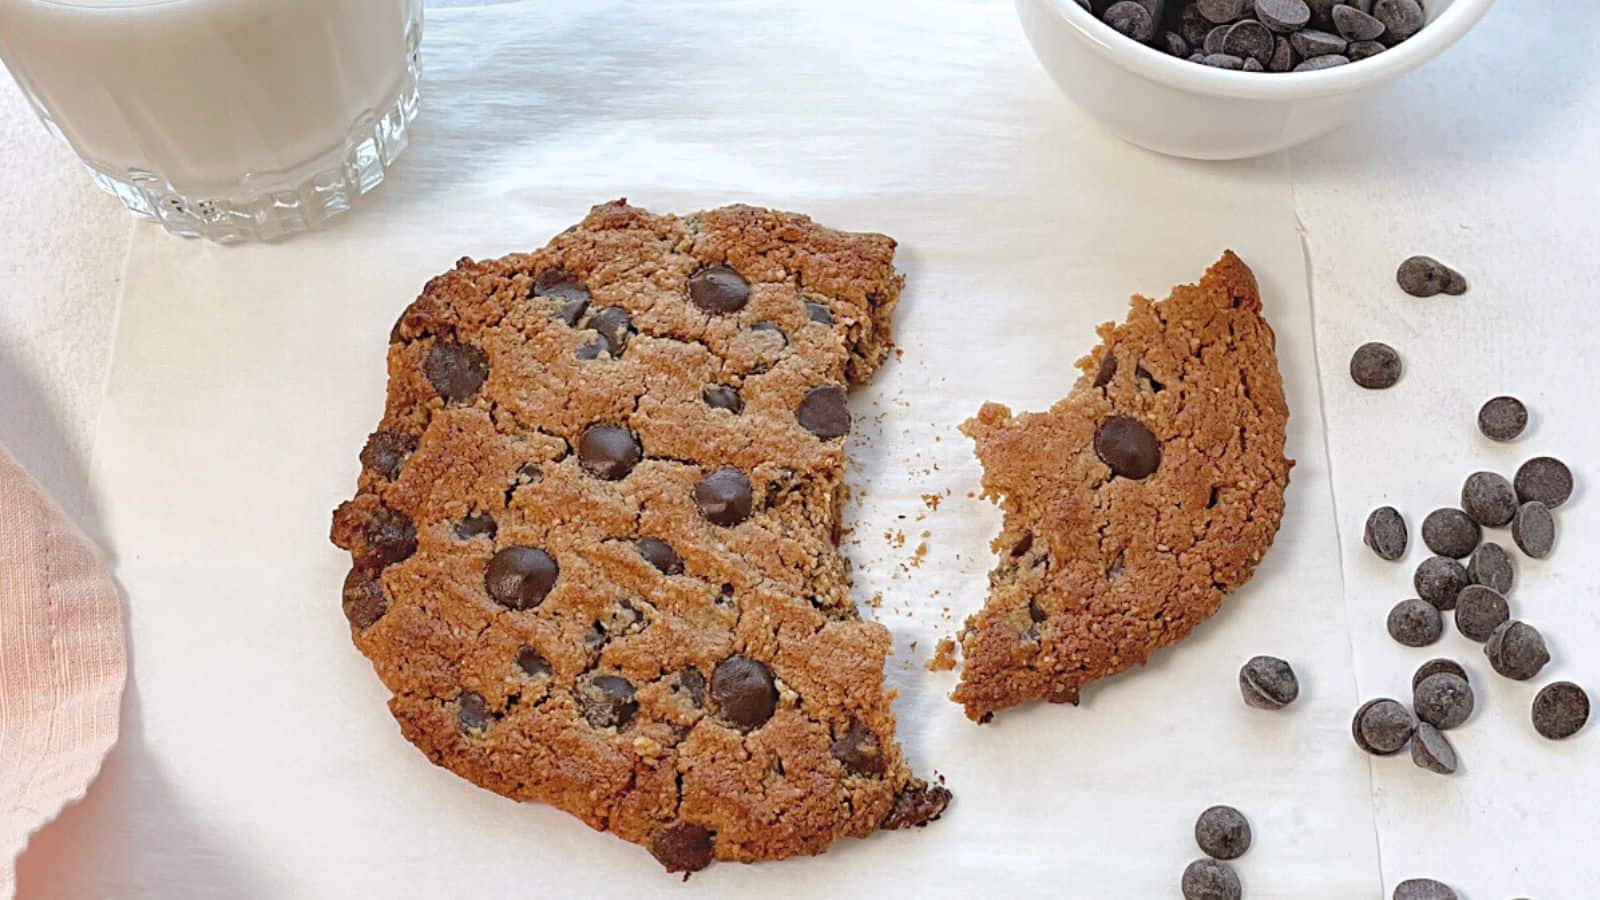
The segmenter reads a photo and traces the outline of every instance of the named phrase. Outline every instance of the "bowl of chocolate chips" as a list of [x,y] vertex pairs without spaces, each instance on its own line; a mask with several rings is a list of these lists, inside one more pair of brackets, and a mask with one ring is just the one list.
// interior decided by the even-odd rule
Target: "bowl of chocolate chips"
[[1444,52],[1476,24],[1494,0],[1016,0],[1022,26],[1037,56],[1066,95],[1122,138],[1160,153],[1199,159],[1236,159],[1278,151],[1321,135],[1344,123],[1389,82]]

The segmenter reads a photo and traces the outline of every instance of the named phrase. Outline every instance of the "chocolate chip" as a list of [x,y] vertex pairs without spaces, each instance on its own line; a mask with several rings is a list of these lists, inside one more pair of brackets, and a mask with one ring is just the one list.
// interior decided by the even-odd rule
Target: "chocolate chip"
[[1348,40],[1355,41],[1374,40],[1384,33],[1384,24],[1358,8],[1348,5],[1340,5],[1333,8],[1331,15],[1332,21],[1337,31]]
[[1501,396],[1490,399],[1482,406],[1478,415],[1478,425],[1481,432],[1492,440],[1504,442],[1513,440],[1522,434],[1528,422],[1528,412],[1526,406],[1518,399],[1508,396]]
[[809,321],[831,326],[835,323],[835,319],[827,306],[819,303],[807,301],[805,307]]
[[535,608],[544,600],[553,588],[559,575],[559,567],[555,559],[541,549],[523,546],[514,546],[500,550],[490,560],[485,569],[485,586],[490,597],[501,605],[513,610],[526,610]]
[[1415,721],[1409,711],[1400,703],[1391,699],[1383,698],[1369,701],[1357,710],[1352,726],[1356,744],[1367,752],[1374,755],[1390,755],[1402,749],[1410,738],[1415,728]]
[[1181,889],[1184,900],[1239,900],[1242,896],[1242,886],[1236,873],[1225,863],[1212,859],[1200,859],[1192,862],[1184,870],[1181,881]]
[[796,410],[796,418],[801,426],[823,440],[827,440],[844,436],[850,431],[851,416],[846,403],[846,396],[843,388],[831,385],[812,388],[805,396]]
[[850,772],[866,775],[880,775],[885,771],[886,763],[877,737],[858,721],[853,720],[845,732],[832,742],[830,754]]
[[1445,731],[1458,726],[1469,718],[1475,706],[1474,694],[1469,684],[1464,678],[1448,672],[1441,672],[1427,676],[1414,688],[1413,703],[1418,719]]
[[[585,328],[595,331],[600,335],[597,347],[594,341],[579,350],[579,358],[588,359],[595,358],[600,350],[604,350],[613,358],[621,358],[633,331],[631,317],[627,311],[620,307],[604,307],[593,312],[585,323]],[[594,355],[587,356],[583,355],[592,347]]]
[[1298,696],[1299,688],[1297,678],[1289,663],[1279,658],[1261,655],[1253,657],[1242,666],[1238,677],[1240,690],[1245,703],[1253,708],[1275,710],[1294,702]]
[[342,591],[342,608],[350,624],[359,631],[374,625],[387,611],[387,598],[375,573],[359,568],[353,568],[345,578]]
[[878,826],[884,830],[896,830],[911,827],[921,827],[940,818],[952,799],[951,792],[941,785],[930,785],[916,780],[897,795],[889,812]]
[[380,430],[372,433],[360,453],[359,458],[364,468],[387,480],[392,480],[397,477],[405,460],[417,447],[417,436],[395,431]]
[[714,670],[711,683],[711,694],[718,706],[721,717],[747,729],[761,726],[774,714],[777,701],[777,691],[771,670],[762,662],[742,656],[732,656],[719,663]]
[[1207,809],[1198,817],[1194,829],[1195,840],[1200,849],[1210,857],[1220,860],[1232,860],[1241,856],[1251,847],[1252,835],[1249,823],[1237,809],[1224,805],[1216,805]]
[[1187,41],[1178,33],[1171,31],[1164,31],[1156,43],[1157,48],[1170,55],[1181,58],[1189,56],[1190,47]]
[[670,873],[689,873],[699,871],[707,867],[714,858],[713,833],[701,826],[685,821],[679,821],[657,831],[652,837],[650,852]]
[[1356,41],[1349,44],[1345,55],[1353,62],[1369,58],[1378,54],[1387,49],[1383,44],[1377,41]]
[[1396,886],[1392,900],[1458,900],[1456,893],[1446,885],[1433,879],[1420,878],[1404,880]]
[[683,669],[678,673],[678,684],[688,697],[692,704],[697,707],[702,705],[705,695],[706,681],[699,669],[690,666]]
[[1279,73],[1290,72],[1296,61],[1296,55],[1289,40],[1279,35],[1275,40],[1274,54],[1266,67],[1268,71]]
[[607,674],[597,674],[588,676],[580,680],[575,691],[579,708],[586,721],[595,728],[625,727],[632,719],[638,708],[634,686],[627,680],[619,676]]
[[1312,57],[1333,54],[1345,54],[1350,43],[1341,35],[1316,29],[1307,29],[1288,35],[1288,41],[1302,57]]
[[410,558],[417,550],[417,538],[414,524],[409,516],[385,506],[379,506],[363,526],[361,545],[351,552],[359,567],[377,571]]
[[1441,673],[1454,675],[1465,681],[1469,678],[1466,671],[1457,661],[1445,658],[1437,658],[1428,661],[1418,667],[1412,679],[1413,692],[1423,680],[1432,675]]
[[748,301],[750,292],[748,282],[733,269],[725,265],[717,265],[701,269],[689,278],[688,285],[691,298],[696,305],[706,312],[714,314],[729,314],[742,309]]
[[1350,60],[1347,56],[1339,54],[1327,54],[1319,56],[1308,58],[1293,67],[1293,72],[1306,72],[1323,70],[1349,64]]
[[1473,583],[1487,586],[1502,594],[1508,594],[1513,586],[1515,578],[1515,570],[1509,554],[1498,543],[1486,542],[1475,550],[1470,559],[1467,567],[1468,575]]
[[1104,22],[1120,33],[1142,43],[1153,37],[1157,23],[1148,10],[1140,3],[1133,0],[1120,0],[1109,7],[1101,17]]
[[722,526],[732,526],[744,521],[750,514],[752,507],[752,489],[748,478],[736,468],[722,468],[704,477],[696,485],[693,492],[694,501],[701,515],[714,524]]
[[458,701],[457,721],[461,730],[466,731],[485,732],[488,728],[491,715],[486,699],[479,693],[464,690],[459,696]]
[[534,284],[534,296],[548,298],[565,303],[581,302],[586,304],[590,297],[590,292],[580,279],[561,268],[553,268],[541,272],[536,276]]
[[1256,59],[1248,57],[1244,59],[1241,69],[1246,72],[1261,72],[1266,71],[1265,66]]
[[586,428],[579,440],[578,456],[581,467],[595,477],[611,481],[622,479],[638,464],[642,457],[641,449],[635,436],[624,428],[607,425],[594,425]]
[[471,344],[443,341],[437,341],[430,347],[423,360],[423,372],[438,395],[448,402],[461,402],[473,396],[484,383],[489,372],[489,358],[483,350]]
[[551,663],[533,647],[524,646],[519,649],[516,661],[518,666],[524,674],[530,677],[551,673]]
[[1194,49],[1202,47],[1207,33],[1214,24],[1205,19],[1197,3],[1186,3],[1182,6],[1179,18],[1180,36]]
[[463,540],[468,540],[480,536],[486,536],[492,539],[497,534],[497,524],[493,517],[487,512],[475,512],[465,517],[456,524],[454,530],[457,537]]
[[1422,523],[1421,534],[1425,545],[1436,554],[1459,559],[1470,555],[1481,539],[1481,527],[1462,510],[1451,508],[1441,508],[1430,513]]
[[586,343],[580,346],[575,353],[576,358],[580,360],[592,360],[597,359],[602,351],[607,351],[607,345],[603,338],[597,338],[594,340]]
[[1531,558],[1543,559],[1552,551],[1555,538],[1555,528],[1553,516],[1545,504],[1535,501],[1522,504],[1513,520],[1512,529],[1513,540],[1521,550]]
[[1200,62],[1204,62],[1205,56],[1220,53],[1228,27],[1224,24],[1215,26],[1208,31],[1201,46],[1202,52],[1198,54]]
[[[1386,389],[1397,383],[1402,373],[1402,364],[1398,353],[1391,347],[1380,342],[1369,342],[1359,347],[1352,356],[1349,369],[1351,377],[1358,385],[1368,389]],[[1308,60],[1296,67],[1296,72],[1301,70],[1312,60]]]
[[1403,557],[1408,545],[1408,535],[1407,526],[1402,514],[1392,506],[1384,506],[1372,511],[1366,521],[1364,533],[1364,543],[1381,558],[1388,561],[1395,561]]
[[589,299],[579,299],[567,301],[561,304],[552,315],[552,319],[561,322],[569,327],[576,328],[588,310],[589,304]]
[[1411,742],[1411,756],[1414,764],[1421,768],[1440,774],[1452,774],[1458,770],[1458,761],[1455,751],[1445,735],[1431,724],[1424,722],[1419,724]]
[[744,408],[744,403],[740,394],[736,389],[723,385],[709,385],[702,390],[702,398],[707,405],[715,409],[724,409],[735,415],[740,414]]
[[1132,418],[1118,416],[1107,419],[1098,426],[1094,439],[1094,447],[1097,457],[1111,469],[1113,475],[1138,480],[1147,477],[1156,471],[1161,461],[1161,445],[1149,428]]
[[1550,684],[1540,690],[1532,703],[1532,721],[1536,731],[1545,738],[1555,740],[1563,739],[1574,735],[1584,727],[1590,714],[1590,700],[1583,688],[1571,682],[1562,681]]
[[1231,23],[1241,18],[1246,14],[1248,7],[1248,0],[1198,0],[1196,5],[1201,16],[1210,22],[1220,25]]
[[1230,70],[1242,70],[1244,61],[1242,57],[1225,53],[1213,53],[1205,56],[1201,61],[1204,65],[1216,68]]
[[1108,350],[1098,367],[1093,386],[1097,388],[1102,388],[1109,384],[1115,376],[1119,365],[1118,360],[1114,353]]
[[[1459,294],[1465,291],[1465,280],[1458,273],[1431,257],[1418,255],[1410,257],[1401,263],[1396,274],[1397,283],[1406,293],[1416,297],[1430,297],[1442,292]],[[1368,31],[1372,24],[1382,24],[1352,7],[1345,7],[1351,11],[1345,14],[1348,18],[1369,20]],[[1344,34],[1353,41],[1371,41],[1371,37],[1354,37]],[[1335,7],[1334,16],[1340,15]]]
[[1278,32],[1287,33],[1303,28],[1310,22],[1311,10],[1305,0],[1254,0],[1254,11],[1256,16],[1266,27]]
[[1427,646],[1438,640],[1443,631],[1443,623],[1439,610],[1428,602],[1415,598],[1402,601],[1392,608],[1387,618],[1387,629],[1392,638],[1402,645],[1413,647]]
[[1501,527],[1510,523],[1517,509],[1517,497],[1511,483],[1502,476],[1491,472],[1475,472],[1466,479],[1461,492],[1461,508],[1472,519],[1480,525],[1487,527]]
[[1501,624],[1493,631],[1485,645],[1485,653],[1494,671],[1503,676],[1514,680],[1525,681],[1535,677],[1551,658],[1542,635],[1536,628],[1518,620],[1512,620]]
[[[1224,37],[1223,52],[1245,58],[1253,58],[1263,64],[1270,60],[1275,46],[1275,40],[1267,25],[1255,20],[1246,19],[1231,25]],[[1267,2],[1300,2],[1300,0],[1265,0]],[[1259,7],[1263,0],[1256,0]]]
[[1426,24],[1426,15],[1417,0],[1377,0],[1372,9],[1372,16],[1384,25],[1383,40],[1392,45],[1406,40],[1415,35]]
[[682,557],[665,541],[655,538],[648,537],[637,540],[636,547],[641,556],[663,574],[677,575],[685,571]]
[[1458,596],[1455,617],[1456,626],[1461,633],[1470,639],[1481,643],[1487,640],[1495,628],[1509,619],[1509,607],[1503,595],[1487,586],[1472,584],[1462,589]]
[[1572,494],[1574,483],[1570,469],[1563,462],[1551,457],[1537,457],[1526,462],[1519,468],[1514,477],[1515,490],[1519,499],[1523,502],[1539,501],[1552,510],[1562,505]]
[[1435,555],[1423,561],[1415,572],[1413,584],[1421,599],[1426,600],[1442,611],[1455,609],[1459,592],[1471,582],[1468,572],[1457,560]]

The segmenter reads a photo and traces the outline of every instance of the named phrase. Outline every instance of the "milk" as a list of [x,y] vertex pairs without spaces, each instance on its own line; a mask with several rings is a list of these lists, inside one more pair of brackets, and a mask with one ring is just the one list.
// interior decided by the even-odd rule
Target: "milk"
[[330,165],[336,168],[354,145],[376,128],[382,144],[383,121],[413,88],[411,65],[422,0],[0,0],[0,55],[45,119],[118,194],[125,181],[169,210],[201,217],[231,204],[247,206],[266,193],[298,190]]

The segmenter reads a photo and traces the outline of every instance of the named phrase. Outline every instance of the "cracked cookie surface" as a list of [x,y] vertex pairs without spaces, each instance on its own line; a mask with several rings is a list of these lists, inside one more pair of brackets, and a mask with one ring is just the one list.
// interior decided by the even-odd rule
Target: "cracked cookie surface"
[[820,852],[839,837],[926,823],[941,814],[950,794],[913,776],[898,745],[882,668],[891,643],[885,627],[859,618],[835,544],[848,417],[844,389],[869,377],[890,349],[889,318],[901,286],[889,237],[826,230],[800,215],[732,206],[683,217],[654,215],[619,202],[600,206],[541,250],[488,261],[466,260],[430,281],[392,329],[385,415],[362,452],[358,493],[333,514],[332,540],[353,555],[342,601],[355,641],[393,695],[389,705],[405,736],[438,764],[508,798],[545,802],[648,849],[671,871],[696,871],[715,859],[753,861]]
[[1275,355],[1275,336],[1265,320],[1254,275],[1229,251],[1194,285],[1179,286],[1160,303],[1135,295],[1127,322],[1100,326],[1101,345],[1077,364],[1083,373],[1067,396],[1046,412],[1018,414],[991,402],[963,426],[984,466],[983,492],[1002,507],[1005,524],[992,546],[1000,560],[990,575],[990,595],[960,632],[964,671],[952,697],[974,721],[987,722],[995,712],[1034,699],[1076,704],[1082,685],[1144,663],[1153,651],[1183,638],[1252,575],[1280,525],[1292,462],[1285,458],[1287,410]]

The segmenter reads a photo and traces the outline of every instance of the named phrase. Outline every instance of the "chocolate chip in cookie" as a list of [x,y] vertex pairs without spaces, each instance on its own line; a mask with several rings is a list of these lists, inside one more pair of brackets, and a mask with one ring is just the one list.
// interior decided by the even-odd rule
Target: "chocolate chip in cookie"
[[1111,470],[1113,475],[1135,480],[1144,479],[1155,472],[1161,461],[1161,444],[1149,428],[1133,418],[1116,415],[1102,422],[1094,435],[1094,449],[1099,459]]
[[542,603],[554,587],[559,575],[559,567],[555,559],[542,549],[523,546],[514,546],[500,550],[490,560],[485,570],[485,586],[490,597],[502,606],[514,610],[533,609]]
[[723,718],[745,729],[758,727],[770,719],[776,709],[777,691],[771,670],[762,662],[743,656],[734,656],[720,662],[714,670],[711,683],[711,693]]
[[476,394],[488,377],[490,366],[488,355],[480,348],[471,344],[437,340],[429,349],[423,361],[423,371],[430,384],[442,399],[450,403],[463,402]]
[[648,537],[637,540],[636,546],[641,556],[662,574],[671,575],[683,574],[684,568],[682,557],[666,542],[658,538]]
[[714,834],[704,827],[687,821],[678,821],[657,831],[651,839],[650,852],[671,873],[690,873],[702,870],[714,859]]
[[575,302],[587,303],[592,295],[580,279],[561,268],[551,268],[540,272],[535,278],[534,287],[534,296],[549,298],[565,304]]
[[744,409],[744,404],[741,394],[737,389],[726,385],[709,385],[702,390],[702,398],[707,405],[714,409],[726,410],[736,415],[742,413]]
[[413,435],[393,430],[381,430],[371,433],[359,456],[362,466],[388,481],[397,477],[405,460],[417,448],[417,438]]
[[858,721],[852,720],[849,726],[831,745],[829,753],[847,769],[854,774],[881,775],[886,765],[879,742],[874,734]]
[[639,708],[633,684],[620,676],[609,674],[593,674],[580,680],[577,690],[578,705],[582,715],[589,724],[597,728],[624,728],[633,718]]
[[702,269],[691,276],[688,283],[691,298],[696,306],[708,313],[715,314],[729,314],[739,311],[747,304],[750,294],[749,283],[737,272],[727,265],[717,265]]
[[851,425],[851,416],[847,406],[844,390],[838,386],[828,385],[810,389],[796,410],[796,417],[800,425],[819,438],[827,440],[844,436],[849,432]]
[[625,477],[641,460],[642,452],[637,438],[625,428],[608,425],[595,425],[585,429],[579,441],[578,456],[580,465],[589,473],[604,480],[615,481]]
[[343,587],[343,609],[349,623],[358,630],[369,628],[384,616],[387,610],[387,600],[380,582],[374,573],[360,568],[354,568],[346,576]]
[[704,477],[695,485],[694,500],[699,511],[708,521],[720,526],[731,527],[744,521],[750,515],[753,501],[752,487],[747,477],[737,469],[722,468]]

